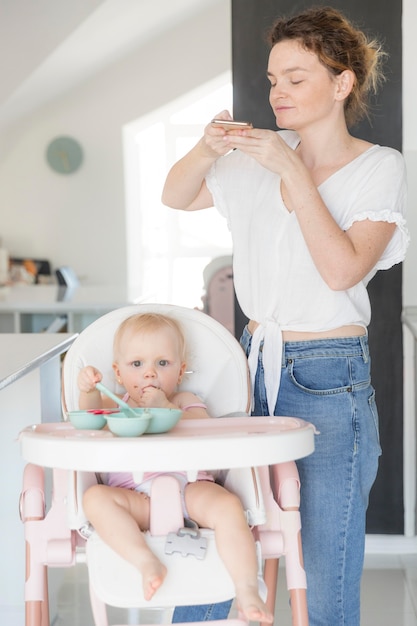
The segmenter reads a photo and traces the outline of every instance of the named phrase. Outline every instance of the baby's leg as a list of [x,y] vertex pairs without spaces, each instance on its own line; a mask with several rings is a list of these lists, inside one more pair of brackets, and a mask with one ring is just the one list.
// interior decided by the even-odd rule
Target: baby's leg
[[143,584],[143,592],[146,600],[150,600],[156,591],[161,585],[166,575],[166,568],[152,552],[144,539],[142,531],[149,529],[149,498],[145,494],[123,488],[111,487],[104,485],[94,485],[84,494],[83,503],[85,513],[99,535],[109,546],[123,558],[134,565],[141,572]]
[[258,565],[254,540],[246,520],[241,502],[238,497],[216,484],[208,481],[200,481],[186,485],[185,492],[185,502],[190,517],[197,522],[199,526],[214,529],[218,551],[235,585],[237,603],[242,612],[248,620],[273,623],[273,617],[266,605],[260,597],[258,589]]

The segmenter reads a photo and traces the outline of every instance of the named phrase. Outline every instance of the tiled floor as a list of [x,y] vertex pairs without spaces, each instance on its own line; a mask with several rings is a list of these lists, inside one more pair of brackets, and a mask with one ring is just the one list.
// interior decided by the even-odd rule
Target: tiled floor
[[[417,555],[385,556],[370,555],[366,557],[365,567],[362,584],[362,597],[361,626],[417,626]],[[275,622],[277,626],[291,626],[291,618],[289,609],[285,608],[287,593],[283,584],[278,587],[277,599],[276,618]],[[281,583],[285,582],[281,578]]]
[[[366,559],[362,589],[362,611],[361,626],[417,626],[417,555],[385,556],[369,555]],[[58,616],[53,626],[93,626],[89,603],[85,571],[85,567],[81,565],[66,572],[57,596],[58,604]],[[277,595],[276,626],[291,626],[291,618],[285,586],[285,575],[281,572]],[[109,609],[108,613],[110,624],[136,624],[140,621],[134,611],[130,614],[124,610]],[[141,614],[141,623],[160,623],[160,618],[156,612],[146,611]]]
[[417,626],[417,556],[404,556],[398,557],[368,557],[367,566],[364,572],[362,590],[362,626]]

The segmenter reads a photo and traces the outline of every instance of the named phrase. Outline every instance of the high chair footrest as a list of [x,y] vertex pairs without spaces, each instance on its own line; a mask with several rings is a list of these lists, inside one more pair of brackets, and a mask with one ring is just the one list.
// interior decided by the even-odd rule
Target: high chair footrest
[[168,533],[165,546],[165,554],[169,555],[178,552],[184,557],[191,555],[195,556],[198,559],[204,559],[206,555],[207,545],[207,539],[201,536],[201,534],[198,529],[186,528],[185,527],[179,529],[177,533]]
[[145,600],[143,596],[141,575],[137,569],[118,555],[100,539],[96,532],[86,541],[87,561],[90,583],[98,598],[108,604],[120,607],[167,607],[189,605],[192,597],[192,604],[205,604],[225,601],[235,596],[234,585],[216,549],[214,531],[200,528],[201,537],[207,540],[206,556],[203,560],[194,557],[184,558],[177,551],[169,555],[165,553],[166,536],[151,536],[147,531],[143,534],[150,549],[167,568],[167,574],[163,584],[157,591],[151,600]]

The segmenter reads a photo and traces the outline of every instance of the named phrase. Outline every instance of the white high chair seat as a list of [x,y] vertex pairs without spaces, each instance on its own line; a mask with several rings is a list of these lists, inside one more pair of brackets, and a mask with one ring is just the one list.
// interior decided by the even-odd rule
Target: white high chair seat
[[79,369],[87,364],[99,366],[103,374],[103,384],[116,393],[124,393],[116,381],[111,366],[113,359],[113,338],[115,331],[123,319],[138,312],[160,312],[177,318],[182,325],[188,349],[187,362],[187,371],[180,386],[180,390],[190,390],[204,400],[207,404],[209,414],[214,417],[230,414],[248,414],[250,410],[248,396],[248,377],[246,360],[238,343],[230,332],[207,315],[195,310],[171,305],[143,304],[124,307],[101,317],[83,331],[67,353],[63,375],[65,406],[67,410],[78,410],[78,390],[76,379]]
[[[233,584],[215,549],[214,532],[206,529],[199,530],[207,543],[206,558],[201,560],[193,556],[184,557],[179,553],[165,554],[166,533],[175,532],[184,525],[176,480],[169,476],[163,476],[154,480],[151,496],[151,529],[145,535],[148,543],[166,565],[169,573],[164,583],[150,602],[141,598],[141,580],[139,572],[115,553],[94,533],[86,540],[80,534],[80,529],[88,528],[88,522],[82,509],[83,492],[97,480],[95,472],[71,469],[57,463],[62,469],[54,470],[54,499],[50,511],[45,514],[43,474],[38,466],[30,464],[26,467],[21,502],[21,509],[28,549],[26,592],[26,626],[44,626],[48,625],[46,572],[48,565],[67,567],[73,565],[77,554],[85,545],[94,619],[97,626],[108,626],[105,604],[123,607],[165,607],[216,602],[231,598],[234,594]],[[175,317],[182,325],[189,350],[187,369],[181,388],[192,391],[203,399],[213,417],[232,416],[248,416],[250,403],[249,382],[246,358],[239,344],[229,331],[201,311],[171,305],[142,304],[124,307],[101,317],[82,332],[68,351],[63,366],[63,411],[65,420],[68,411],[78,409],[77,375],[80,369],[88,364],[97,367],[103,374],[103,383],[116,393],[122,393],[113,376],[113,337],[116,329],[125,318],[137,313],[158,312]],[[292,602],[294,626],[308,626],[305,590],[306,584],[300,544],[299,483],[295,463],[291,461],[272,467],[273,484],[271,489],[268,467],[242,468],[222,472],[226,487],[240,496],[261,551],[260,561],[266,558],[265,577],[269,593],[267,604],[274,611],[277,564],[276,558],[285,555],[287,576]],[[40,434],[49,430],[46,426],[38,429]],[[27,437],[36,437],[36,432],[30,432]],[[296,458],[308,453],[303,450]],[[246,621],[234,620],[235,625]]]

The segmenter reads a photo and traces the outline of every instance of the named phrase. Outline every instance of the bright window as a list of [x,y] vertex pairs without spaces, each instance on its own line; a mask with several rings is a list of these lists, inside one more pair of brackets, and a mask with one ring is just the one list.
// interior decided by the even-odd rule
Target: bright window
[[160,199],[166,174],[170,166],[191,148],[202,134],[205,125],[215,114],[224,109],[232,110],[232,87],[229,73],[147,117],[129,125],[124,129],[127,206],[128,279],[129,289],[134,296],[139,295],[148,301],[165,302],[191,307],[201,307],[201,297],[204,291],[203,270],[213,258],[231,253],[231,239],[226,222],[214,208],[193,212],[176,211],[163,206]]

